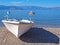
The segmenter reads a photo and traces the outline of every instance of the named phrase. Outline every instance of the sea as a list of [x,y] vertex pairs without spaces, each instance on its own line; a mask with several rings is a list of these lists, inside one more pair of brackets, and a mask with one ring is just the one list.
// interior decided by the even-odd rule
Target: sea
[[[38,10],[0,10],[0,26],[3,26],[2,20],[5,19],[6,19],[7,11],[9,11],[10,12],[8,16],[9,19],[17,19],[18,20],[27,19],[31,20],[30,19],[34,21],[34,25],[40,27],[38,26],[43,27],[60,27],[60,9],[42,9]],[[32,15],[28,14],[29,11],[33,11],[35,13]]]

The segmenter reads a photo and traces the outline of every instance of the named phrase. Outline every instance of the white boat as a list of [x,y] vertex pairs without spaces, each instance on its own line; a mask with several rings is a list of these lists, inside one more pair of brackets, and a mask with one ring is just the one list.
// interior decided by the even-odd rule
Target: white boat
[[14,20],[2,20],[3,23],[7,29],[17,37],[19,37],[26,32],[32,27],[33,23],[33,21],[27,20],[22,20],[18,21]]

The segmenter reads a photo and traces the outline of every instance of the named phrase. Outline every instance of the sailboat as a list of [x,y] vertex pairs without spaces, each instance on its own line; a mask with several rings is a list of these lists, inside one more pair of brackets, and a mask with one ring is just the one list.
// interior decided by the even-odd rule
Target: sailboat
[[[32,27],[34,22],[30,20],[22,20],[18,21],[15,19],[9,19],[8,20],[8,15],[6,20],[5,19],[3,20],[2,21],[5,26],[8,30],[9,31],[17,37],[19,37],[25,33]],[[7,16],[8,14],[9,16],[9,12],[7,12]]]

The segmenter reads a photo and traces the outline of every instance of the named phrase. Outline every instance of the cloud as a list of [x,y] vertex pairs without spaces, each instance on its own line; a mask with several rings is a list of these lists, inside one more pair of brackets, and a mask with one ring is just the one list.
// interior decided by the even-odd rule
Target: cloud
[[15,2],[17,1],[10,2],[12,1],[8,2],[0,2],[0,5],[12,6],[19,6],[24,5],[30,1],[28,0],[21,0],[23,1],[19,1]]
[[10,2],[11,6],[12,5],[18,6],[24,3],[20,2]]
[[24,3],[22,2],[3,2],[5,3],[1,2],[0,1],[0,5],[12,6],[20,6],[20,5]]

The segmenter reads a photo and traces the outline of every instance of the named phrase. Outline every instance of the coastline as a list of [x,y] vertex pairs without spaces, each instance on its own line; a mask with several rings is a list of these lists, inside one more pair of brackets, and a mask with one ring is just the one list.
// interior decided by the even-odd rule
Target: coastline
[[[42,26],[44,27],[38,26],[32,26],[32,28],[37,28],[41,28],[52,33],[58,35],[56,36],[60,37],[60,27],[54,27]],[[7,30],[8,29],[4,26],[0,26],[0,30],[5,31],[3,30]],[[35,29],[33,29],[33,30],[34,30]]]
[[[54,26],[56,27],[52,26],[54,27],[47,26],[34,26],[36,25],[32,26],[32,28],[42,28],[48,30],[52,30],[50,31],[55,30],[60,30],[60,27],[59,27]],[[0,30],[3,29],[1,30],[6,30],[8,29],[4,26],[0,26]]]

